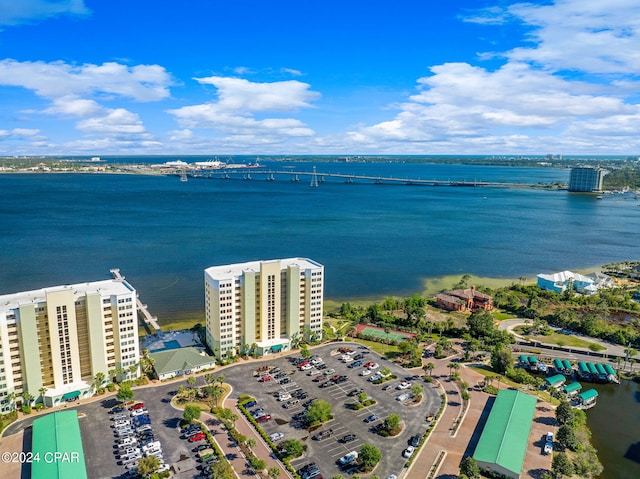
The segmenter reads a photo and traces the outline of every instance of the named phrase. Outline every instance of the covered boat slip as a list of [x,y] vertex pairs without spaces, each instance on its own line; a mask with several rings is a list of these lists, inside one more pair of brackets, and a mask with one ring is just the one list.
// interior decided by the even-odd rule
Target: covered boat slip
[[560,374],[556,374],[545,379],[545,384],[549,387],[559,388],[563,386],[566,381],[566,377],[564,375]]
[[569,395],[574,394],[582,390],[582,385],[578,382],[571,382],[573,383],[566,384],[564,387],[565,392]]

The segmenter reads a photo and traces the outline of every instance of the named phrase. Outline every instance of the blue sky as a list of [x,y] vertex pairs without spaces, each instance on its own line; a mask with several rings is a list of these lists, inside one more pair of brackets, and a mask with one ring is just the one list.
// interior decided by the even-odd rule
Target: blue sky
[[0,155],[223,154],[528,154],[639,155],[640,149],[640,12],[637,0],[567,0],[520,2],[505,0],[396,1],[226,0],[106,0],[0,0]]

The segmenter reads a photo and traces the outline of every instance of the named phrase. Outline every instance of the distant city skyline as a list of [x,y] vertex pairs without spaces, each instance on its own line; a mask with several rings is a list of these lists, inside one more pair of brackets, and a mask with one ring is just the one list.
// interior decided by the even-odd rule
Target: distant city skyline
[[191,0],[187,2],[60,0],[0,0],[0,155],[126,155],[341,154],[352,155],[397,154],[638,155],[640,151],[640,72],[638,7],[636,0],[561,0],[527,3],[499,0],[440,2],[401,0],[394,2],[302,2],[294,0],[222,2]]

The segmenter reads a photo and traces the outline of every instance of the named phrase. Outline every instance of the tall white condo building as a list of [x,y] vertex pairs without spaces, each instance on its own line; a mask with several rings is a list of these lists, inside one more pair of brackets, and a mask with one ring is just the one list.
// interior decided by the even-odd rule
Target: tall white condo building
[[304,257],[263,261],[259,261],[210,267],[205,270],[206,342],[217,357],[226,356],[249,351],[261,355],[287,350],[301,339],[320,339],[322,334],[324,266]]
[[125,281],[105,280],[94,282],[52,287],[0,296],[0,411],[7,412],[27,392],[32,398],[51,406],[78,398],[91,396],[95,391],[96,376],[104,378],[103,384],[110,380],[109,375],[116,374],[122,378],[137,378],[140,373],[139,363],[138,326],[135,289]]

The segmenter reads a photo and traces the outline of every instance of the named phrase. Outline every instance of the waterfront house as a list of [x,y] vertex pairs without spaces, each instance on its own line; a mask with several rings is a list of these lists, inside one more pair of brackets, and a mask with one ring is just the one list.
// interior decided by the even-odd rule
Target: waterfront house
[[492,297],[478,291],[473,286],[470,288],[453,290],[445,293],[441,293],[436,296],[436,304],[444,309],[451,311],[473,311],[480,308],[485,310],[489,310],[493,309],[493,301]]
[[569,289],[585,295],[589,295],[597,293],[600,288],[613,287],[615,284],[612,278],[601,273],[593,273],[589,275],[583,275],[569,271],[563,271],[558,273],[548,274],[541,274],[537,275],[537,286],[542,289],[561,293]]

